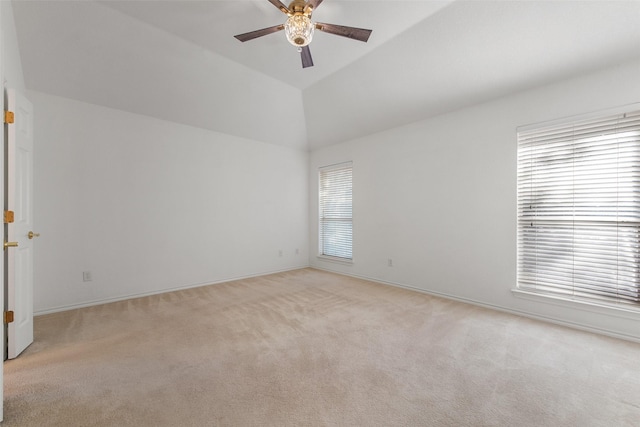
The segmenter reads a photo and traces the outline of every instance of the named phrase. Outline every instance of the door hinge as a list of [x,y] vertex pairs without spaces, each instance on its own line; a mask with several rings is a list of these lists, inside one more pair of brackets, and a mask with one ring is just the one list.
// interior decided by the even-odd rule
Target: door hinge
[[4,223],[6,224],[13,223],[14,221],[14,211],[9,210],[5,210],[7,211],[4,211]]
[[14,112],[10,111],[5,111],[4,118],[4,122],[8,124],[13,124],[14,122]]
[[14,322],[14,311],[5,311],[4,314],[4,320],[5,324],[8,324]]

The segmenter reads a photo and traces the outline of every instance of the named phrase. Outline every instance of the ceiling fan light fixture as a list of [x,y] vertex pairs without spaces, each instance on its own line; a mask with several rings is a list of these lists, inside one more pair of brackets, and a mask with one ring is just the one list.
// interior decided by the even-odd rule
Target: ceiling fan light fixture
[[315,26],[308,15],[296,13],[288,18],[284,26],[284,30],[288,41],[293,45],[299,47],[307,46],[312,40]]
[[292,45],[296,47],[301,56],[302,68],[308,68],[314,65],[308,45],[311,43],[315,29],[323,32],[356,40],[363,42],[367,42],[371,34],[372,30],[325,23],[314,23],[311,19],[312,13],[324,0],[292,0],[288,7],[283,4],[280,0],[267,0],[289,17],[284,24],[277,25],[233,36],[238,40],[244,42],[284,30],[287,39]]

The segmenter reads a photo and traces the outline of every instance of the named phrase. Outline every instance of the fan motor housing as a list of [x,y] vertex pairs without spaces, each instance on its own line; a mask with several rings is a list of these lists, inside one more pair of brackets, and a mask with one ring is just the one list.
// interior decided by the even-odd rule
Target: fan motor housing
[[303,0],[294,0],[290,3],[289,8],[289,10],[295,14],[296,13],[303,13],[305,8],[306,2]]

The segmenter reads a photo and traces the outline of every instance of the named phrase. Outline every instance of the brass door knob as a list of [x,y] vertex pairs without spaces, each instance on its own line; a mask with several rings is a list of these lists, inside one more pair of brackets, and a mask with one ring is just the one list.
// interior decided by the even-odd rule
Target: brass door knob
[[35,237],[39,237],[40,235],[40,233],[34,233],[33,231],[29,231],[28,233],[28,237],[29,239],[33,239]]
[[4,243],[4,247],[5,251],[8,247],[16,247],[18,246],[18,242],[9,242],[5,241]]

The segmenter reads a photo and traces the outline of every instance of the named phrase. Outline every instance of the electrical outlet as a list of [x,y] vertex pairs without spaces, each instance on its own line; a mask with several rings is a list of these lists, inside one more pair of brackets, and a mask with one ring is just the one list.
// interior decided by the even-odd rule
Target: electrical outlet
[[282,257],[283,256],[283,252],[284,251],[280,250],[278,252],[279,257]]
[[295,254],[298,255],[299,255],[299,250],[297,247],[295,250]]
[[86,282],[92,281],[92,275],[91,271],[84,271],[83,274],[83,281]]
[[388,267],[393,267],[393,261],[392,259],[388,259]]

